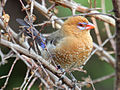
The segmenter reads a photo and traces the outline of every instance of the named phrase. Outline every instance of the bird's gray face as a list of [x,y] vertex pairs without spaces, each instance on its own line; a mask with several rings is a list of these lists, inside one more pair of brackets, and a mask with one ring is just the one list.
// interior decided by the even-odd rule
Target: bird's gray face
[[83,22],[81,23],[79,22],[77,26],[78,29],[81,30],[89,30],[95,28],[95,27],[92,23],[88,22],[88,23]]

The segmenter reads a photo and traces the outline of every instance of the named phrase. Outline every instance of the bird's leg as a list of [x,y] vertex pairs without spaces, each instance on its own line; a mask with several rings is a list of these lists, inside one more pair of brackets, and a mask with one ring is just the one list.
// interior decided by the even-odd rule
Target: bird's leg
[[62,78],[63,80],[66,74],[66,72],[63,72],[61,76],[58,81],[62,80]]
[[67,72],[68,72],[68,73],[71,77],[72,79],[73,84],[74,82],[74,87],[76,82],[77,82],[76,78],[75,78],[70,70],[68,71],[63,69],[63,67],[62,69],[60,65],[57,65],[57,71],[58,69],[63,73],[59,73],[62,74],[58,81],[62,80]]
[[57,65],[57,70],[60,70],[62,72],[58,74],[62,74],[58,81],[62,80],[64,77],[66,73],[66,72],[63,68],[62,69],[60,65]]

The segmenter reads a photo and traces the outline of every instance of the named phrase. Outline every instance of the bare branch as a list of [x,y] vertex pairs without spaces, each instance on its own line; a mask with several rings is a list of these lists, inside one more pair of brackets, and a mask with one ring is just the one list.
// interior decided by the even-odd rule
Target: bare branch
[[96,20],[94,17],[91,17],[91,19],[92,21],[95,26],[95,31],[97,38],[98,44],[101,45],[102,43],[102,42],[98,28]]
[[[49,0],[52,1],[62,6],[65,6],[71,9],[73,8],[77,10],[76,11],[84,13],[88,12],[93,13],[100,13],[100,12],[93,10],[95,9],[90,9],[75,2],[74,1],[70,2],[67,0]],[[104,15],[94,15],[96,14],[92,15],[92,17],[96,17],[94,18],[101,20],[110,24],[111,25],[115,26],[115,20],[112,18],[108,16]]]
[[116,21],[116,84],[115,82],[116,86],[115,84],[115,90],[120,90],[120,0],[112,0],[113,4],[113,10],[115,14],[115,16],[119,19],[117,20]]
[[30,90],[33,85],[38,78],[36,76],[31,82],[28,87],[27,90]]
[[112,74],[104,76],[100,78],[93,80],[93,83],[97,83],[105,80],[110,78],[115,77],[115,73],[112,73]]
[[8,81],[13,70],[14,66],[19,58],[16,58],[12,65],[10,70],[7,76],[7,78],[5,82],[3,87],[0,89],[5,89],[5,88],[8,83]]
[[28,79],[28,74],[29,76],[30,69],[28,67],[26,74],[25,79],[24,77],[24,82],[22,84],[20,88],[20,90],[22,90],[22,89],[26,83]]
[[[106,31],[109,38],[112,36],[110,29],[109,24],[104,22],[105,28]],[[105,0],[101,0],[102,12],[105,13],[106,12],[105,9]],[[115,49],[115,43],[113,39],[111,39],[110,42],[114,51],[115,51],[116,47]]]
[[109,61],[108,62],[112,64],[113,67],[115,67],[115,59],[107,52],[101,47],[100,47],[95,43],[93,43],[94,47],[98,49],[98,50],[102,52],[102,56],[105,56]]
[[[98,83],[102,81],[106,80],[115,76],[115,73],[114,73],[107,75],[99,78],[92,81],[94,83]],[[90,83],[91,82],[81,82],[80,85],[84,86]]]

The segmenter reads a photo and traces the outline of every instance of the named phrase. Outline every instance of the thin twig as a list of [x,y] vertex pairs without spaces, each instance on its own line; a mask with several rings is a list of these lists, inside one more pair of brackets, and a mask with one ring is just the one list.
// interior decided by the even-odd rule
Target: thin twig
[[96,8],[96,0],[94,0],[94,8]]
[[6,61],[5,61],[3,52],[2,52],[0,48],[0,56],[1,56],[0,67],[3,63],[4,65]]
[[26,83],[27,82],[30,71],[30,69],[28,67],[25,78],[24,77],[24,81],[20,87],[20,90],[22,90],[22,89]]
[[101,56],[105,56],[110,64],[114,67],[115,67],[115,58],[112,56],[106,51],[101,47],[100,47],[95,43],[93,43],[94,47],[98,49],[98,50],[102,52],[99,52],[103,55]]
[[11,57],[15,57],[15,56],[12,50],[10,50],[9,53],[7,53],[4,57],[5,60]]
[[[31,64],[27,61],[25,57],[21,56],[17,51],[18,50],[16,50],[12,47],[15,47],[10,45],[11,49],[15,52],[20,59],[24,61],[23,62],[29,67],[27,68],[32,68]],[[49,86],[41,76],[40,73],[36,72],[35,75],[43,82],[41,83],[45,83],[44,84],[48,89],[49,87]]]
[[0,3],[0,17],[1,17],[4,10],[4,6],[6,5],[7,0],[1,0]]
[[96,90],[93,82],[90,76],[88,76],[90,80],[90,84],[92,85],[93,90]]
[[31,90],[31,88],[35,82],[38,78],[39,77],[35,77],[30,83],[27,89],[27,90]]
[[31,21],[30,16],[27,10],[27,9],[22,1],[23,0],[20,0],[20,2],[22,6],[23,10],[25,10],[25,11],[27,15],[29,20]]
[[[101,37],[99,31],[97,23],[95,18],[93,17],[91,17],[91,19],[93,23],[95,26],[95,31],[97,38],[98,44],[101,45],[102,43]],[[92,0],[90,0],[90,8],[92,8]],[[96,8],[96,1],[94,0],[94,8]]]
[[16,63],[19,58],[16,58],[12,65],[10,70],[9,71],[8,75],[6,76],[8,76],[2,88],[0,89],[5,89],[5,88],[8,83],[8,81],[12,72],[14,67]]
[[[101,13],[97,11],[94,10],[96,9],[90,9],[77,3],[73,1],[74,2],[70,2],[67,0],[51,0],[49,1],[53,1],[53,2],[58,4],[64,7],[67,6],[65,7],[72,9],[73,8],[77,9],[75,10],[79,12],[86,13],[86,12],[89,13],[87,12],[94,13]],[[112,16],[112,19],[111,16],[112,15],[108,16],[101,14],[102,15],[92,14],[94,15],[91,15],[97,19],[101,20],[110,24],[111,25],[115,26],[115,21]],[[31,0],[29,0],[29,1],[30,1]],[[39,9],[40,9],[40,8],[39,7]],[[115,16],[115,18],[116,18],[116,17]]]
[[34,4],[34,0],[32,0],[31,4],[30,13],[30,22],[32,22],[33,10]]
[[37,72],[38,68],[37,69],[33,71],[32,75],[29,77],[28,78],[28,79],[23,89],[24,90],[25,90],[27,86],[30,82],[30,81],[33,77],[36,72]]
[[112,73],[112,74],[104,76],[100,78],[93,80],[93,83],[97,83],[105,80],[110,78],[115,77],[115,73]]
[[7,75],[3,75],[5,76],[1,76],[0,79],[7,78],[9,76]]
[[45,8],[45,0],[41,0],[42,2],[42,4]]
[[[94,83],[98,83],[108,79],[114,77],[115,75],[115,73],[114,73],[107,75],[99,78],[92,81]],[[82,87],[90,83],[88,82],[81,82],[80,84]]]
[[93,23],[95,26],[95,31],[97,38],[98,44],[101,45],[102,43],[101,37],[99,32],[96,20],[94,17],[91,17],[91,19]]
[[[105,29],[109,38],[112,36],[110,28],[108,23],[104,22]],[[105,0],[101,0],[102,13],[106,13],[105,6]],[[115,41],[112,39],[110,39],[110,42],[114,51],[115,51],[116,47],[115,49]]]

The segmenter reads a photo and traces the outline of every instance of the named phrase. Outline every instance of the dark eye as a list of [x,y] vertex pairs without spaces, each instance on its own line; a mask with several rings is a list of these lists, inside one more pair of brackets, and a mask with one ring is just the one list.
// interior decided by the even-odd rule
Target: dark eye
[[84,27],[84,24],[79,23],[78,26]]

